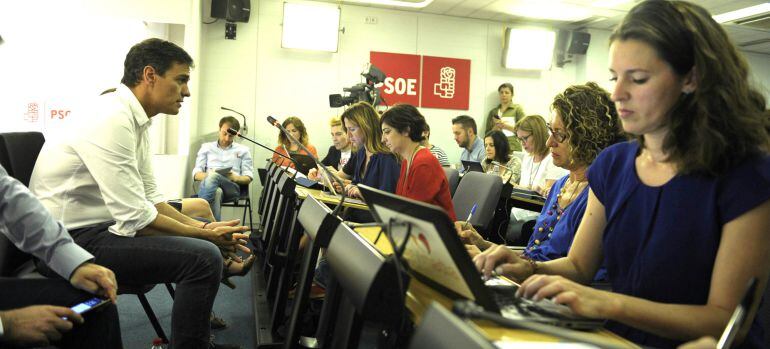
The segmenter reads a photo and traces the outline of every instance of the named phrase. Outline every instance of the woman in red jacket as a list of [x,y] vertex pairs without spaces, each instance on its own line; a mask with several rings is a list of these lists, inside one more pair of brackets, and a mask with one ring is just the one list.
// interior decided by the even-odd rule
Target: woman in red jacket
[[401,169],[396,189],[396,194],[420,201],[439,206],[443,208],[452,221],[457,220],[455,215],[447,178],[440,164],[427,148],[419,145],[423,138],[422,134],[427,125],[425,119],[414,106],[407,104],[398,104],[386,111],[381,117],[382,141],[394,154],[399,154],[402,159]]

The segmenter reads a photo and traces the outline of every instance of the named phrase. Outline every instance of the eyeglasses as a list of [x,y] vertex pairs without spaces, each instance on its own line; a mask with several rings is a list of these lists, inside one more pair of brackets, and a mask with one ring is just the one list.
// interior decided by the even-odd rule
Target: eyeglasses
[[517,137],[519,136],[515,137],[523,144],[527,142],[528,140],[532,135],[531,134],[523,137]]
[[559,131],[554,131],[550,123],[547,123],[547,128],[552,137],[559,143],[563,143],[567,138],[567,134],[563,133]]

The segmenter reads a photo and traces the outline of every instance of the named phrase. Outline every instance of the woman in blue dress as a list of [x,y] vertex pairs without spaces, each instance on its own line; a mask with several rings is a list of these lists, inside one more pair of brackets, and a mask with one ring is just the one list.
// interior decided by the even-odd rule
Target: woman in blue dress
[[[526,247],[522,253],[522,257],[536,261],[546,261],[563,257],[567,255],[585,210],[588,194],[588,183],[587,172],[589,167],[600,152],[612,144],[625,139],[616,110],[608,92],[592,81],[584,85],[574,85],[555,96],[551,106],[554,116],[547,128],[550,133],[546,143],[555,166],[569,171],[569,174],[557,180],[547,196],[544,206],[536,220],[533,232]],[[460,221],[454,224],[465,243],[474,245],[481,250],[489,249],[493,244],[485,240],[471,227]],[[599,271],[596,276],[597,280],[604,280],[604,271]],[[479,253],[472,247],[466,247],[472,255]]]
[[[479,270],[486,274],[496,271],[526,279],[517,293],[536,299],[549,298],[586,317],[609,319],[607,328],[634,342],[651,347],[671,347],[702,336],[719,337],[752,277],[759,279],[758,292],[764,291],[770,266],[770,157],[769,121],[765,113],[765,99],[749,82],[748,64],[708,12],[695,4],[677,1],[645,1],[634,7],[610,36],[610,73],[615,84],[612,94],[625,131],[636,136],[636,140],[608,147],[594,162],[588,174],[590,188],[586,211],[568,256],[548,262],[529,262],[501,248],[492,248],[473,259]],[[752,310],[748,317],[754,321],[743,337],[742,348],[762,348],[762,330]],[[586,287],[604,260],[613,292]]]

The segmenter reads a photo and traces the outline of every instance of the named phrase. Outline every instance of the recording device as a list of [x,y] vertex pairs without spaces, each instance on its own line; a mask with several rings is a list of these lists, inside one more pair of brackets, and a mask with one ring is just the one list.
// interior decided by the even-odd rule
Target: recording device
[[248,131],[246,119],[245,115],[237,111],[226,107],[220,106],[220,109],[228,111],[233,112],[243,117],[243,123],[240,132],[245,135],[248,134]]
[[102,307],[112,302],[108,299],[103,299],[99,297],[94,297],[83,302],[73,306],[70,309],[79,314],[83,314]]
[[[312,153],[307,147],[292,136],[291,133],[286,130],[285,127],[272,116],[268,116],[267,119],[268,123],[280,129],[287,138],[301,149],[305,151],[308,156],[313,160],[320,171],[324,171],[328,177],[332,179],[344,189],[344,182],[337,176],[326,168]],[[345,190],[342,190],[340,203],[333,212],[336,217],[343,206],[346,197]],[[297,165],[295,161],[295,168]]]
[[295,168],[297,166],[296,161],[291,158],[279,153],[268,147],[262,144],[244,136],[238,132],[238,131],[233,128],[228,128],[227,132],[231,135],[240,137],[271,152],[272,153],[277,155],[295,164]]
[[345,106],[362,101],[367,102],[373,106],[378,105],[382,100],[379,89],[374,86],[377,84],[383,83],[386,77],[384,73],[374,65],[367,63],[361,75],[365,78],[366,82],[357,84],[347,88],[342,89],[348,95],[334,94],[329,95],[329,99],[330,107],[336,108]]

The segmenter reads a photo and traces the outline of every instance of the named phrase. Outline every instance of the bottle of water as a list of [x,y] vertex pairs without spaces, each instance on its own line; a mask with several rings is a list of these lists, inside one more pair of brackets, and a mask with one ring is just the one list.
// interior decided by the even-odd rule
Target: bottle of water
[[151,349],[163,349],[163,340],[160,338],[155,338],[153,341]]

